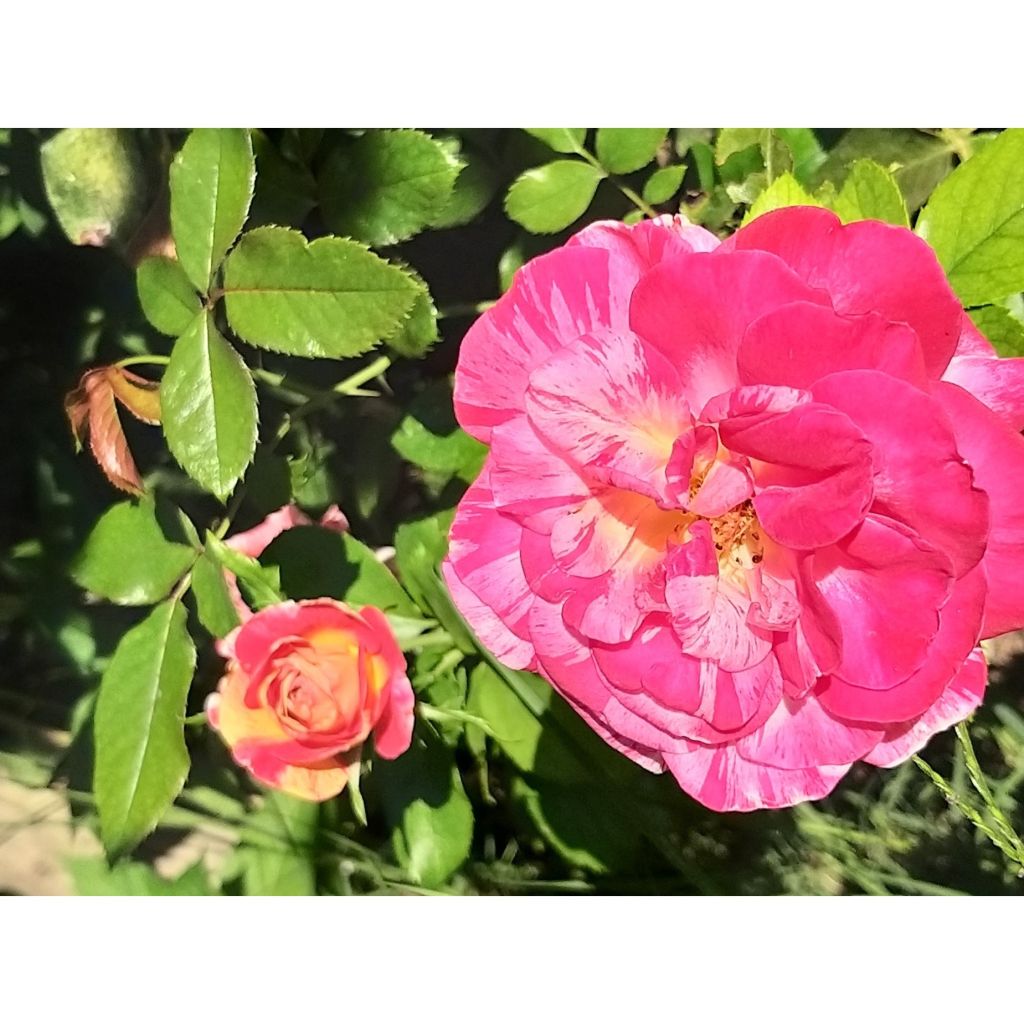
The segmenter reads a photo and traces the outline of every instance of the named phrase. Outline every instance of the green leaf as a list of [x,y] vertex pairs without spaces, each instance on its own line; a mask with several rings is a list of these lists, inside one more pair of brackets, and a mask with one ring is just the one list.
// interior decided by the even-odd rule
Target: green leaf
[[760,194],[748,211],[743,221],[746,224],[757,217],[780,208],[796,205],[820,205],[799,183],[791,174],[787,173],[779,177]]
[[123,244],[129,241],[144,215],[148,190],[142,158],[133,132],[125,129],[72,128],[60,131],[41,146],[40,153],[43,181],[47,196],[62,229],[74,244],[103,246],[111,240]]
[[214,562],[235,575],[244,594],[253,608],[257,610],[283,600],[279,573],[276,569],[263,567],[258,561],[231,548],[213,534],[207,530],[205,542],[206,552]]
[[271,224],[300,225],[316,205],[316,182],[307,167],[286,158],[273,144],[263,132],[257,129],[252,131],[251,135],[257,170],[255,190],[249,217],[247,223],[251,226]]
[[912,129],[855,129],[846,132],[829,154],[827,159],[820,167],[815,177],[815,182],[832,181],[839,185],[844,181],[848,167],[861,158],[870,159],[892,171],[910,210],[917,210],[952,167],[953,150],[946,140]]
[[885,168],[870,160],[859,160],[853,166],[832,207],[845,223],[868,219],[879,220],[909,228],[909,218],[905,202],[894,177]]
[[171,223],[178,259],[189,278],[198,290],[205,294],[226,253],[241,231],[247,216],[255,185],[255,162],[249,131],[242,129],[212,129],[200,128],[193,131],[175,158],[170,169]]
[[715,163],[721,166],[727,163],[730,158],[755,146],[760,147],[764,136],[765,128],[724,128],[719,131],[715,144],[714,155]]
[[775,128],[770,131],[784,142],[792,157],[792,175],[804,186],[810,188],[814,181],[815,173],[827,159],[827,155],[811,128]]
[[262,808],[248,818],[240,837],[241,845],[236,859],[241,871],[243,892],[249,896],[303,896],[316,894],[316,871],[315,866],[320,808],[317,803],[298,799],[279,792],[268,791]]
[[466,795],[451,751],[432,737],[427,741],[416,739],[408,750],[394,761],[375,759],[373,777],[378,785],[385,814],[392,827],[392,841],[397,860],[414,883],[430,887],[440,886],[459,868],[469,855],[472,840],[474,819],[472,807]]
[[641,836],[635,831],[624,828],[620,819],[608,812],[607,802],[598,786],[568,786],[545,780],[541,785],[535,786],[518,777],[514,780],[510,791],[513,798],[522,802],[542,838],[567,862],[591,872],[628,871],[635,865],[639,852]]
[[225,262],[224,277],[227,313],[232,328],[244,340],[256,346],[299,356],[341,358],[361,354],[395,332],[412,309],[422,287],[408,274],[380,258],[355,241],[328,236],[308,244],[301,233],[273,226],[247,232]]
[[505,210],[510,218],[535,234],[546,234],[560,231],[581,216],[588,208],[599,183],[605,176],[604,172],[582,161],[560,160],[524,172],[513,183],[505,199]]
[[412,237],[442,214],[451,197],[460,165],[442,145],[423,132],[412,130],[371,130],[359,138],[333,151],[324,166],[318,181],[322,210],[326,223],[332,231],[359,239],[371,245],[392,245]]
[[193,567],[192,572],[191,589],[196,601],[199,620],[212,636],[219,638],[225,636],[241,623],[237,610],[232,602],[225,578],[223,568],[208,551],[204,551]]
[[439,338],[437,319],[437,310],[428,289],[416,273],[410,270],[409,275],[421,285],[407,319],[403,322],[395,333],[388,337],[387,344],[389,348],[406,358],[421,358]]
[[474,470],[478,470],[486,454],[486,447],[462,430],[454,418],[451,390],[445,381],[429,384],[408,404],[406,413],[390,440],[397,452],[408,461],[429,471],[454,473],[465,469],[468,475],[475,475]]
[[183,732],[185,702],[196,662],[196,652],[187,630],[185,609],[176,598],[157,606],[146,619],[123,635],[101,681],[95,715],[95,760],[94,789],[103,844],[111,857],[127,851],[151,832],[183,787],[190,763]]
[[168,539],[167,534],[180,539],[182,530],[163,509],[158,519],[157,508],[151,499],[144,498],[136,502],[126,501],[114,505],[103,514],[92,530],[71,566],[71,577],[83,588],[116,604],[129,605],[147,605],[163,599],[196,559],[196,553],[189,545]]
[[153,256],[144,260],[137,269],[137,287],[143,312],[151,324],[164,334],[178,336],[186,330],[201,308],[200,299],[178,262],[163,256]]
[[525,128],[526,132],[543,143],[556,152],[561,153],[570,153],[579,152],[585,141],[587,128]]
[[288,598],[296,600],[325,596],[344,601],[355,606],[373,605],[386,612],[392,611],[403,616],[418,617],[418,610],[398,582],[376,557],[373,551],[350,535],[314,526],[299,526],[280,534],[261,555],[261,564],[277,568],[280,572],[281,586]]
[[1001,357],[1024,357],[1024,325],[1002,306],[989,305],[971,311],[970,316],[975,325],[996,349]]
[[192,479],[223,501],[229,495],[251,461],[255,449],[258,417],[255,387],[250,372],[239,354],[217,331],[211,311],[203,311],[176,342],[161,384],[162,425],[171,453]]
[[667,136],[667,128],[598,128],[596,136],[596,154],[599,161],[605,169],[612,173],[621,174],[630,173],[646,166],[653,160]]
[[1014,292],[1024,291],[1024,175],[1021,170],[1024,159],[1024,129],[1009,129],[957,169],[937,187],[918,219],[917,231],[934,249],[954,289],[965,305],[978,305],[999,300]]
[[175,879],[162,878],[149,864],[127,861],[110,866],[101,858],[73,858],[67,863],[77,894],[81,896],[208,896],[212,894],[203,864],[198,862],[187,869]]
[[401,580],[418,605],[433,614],[444,629],[448,632],[456,646],[467,654],[476,651],[475,640],[452,603],[438,568],[447,552],[448,534],[454,512],[448,511],[429,518],[401,525],[395,535],[395,561]]
[[685,164],[679,164],[657,169],[651,175],[646,182],[643,189],[643,199],[653,205],[668,202],[678,191],[681,186],[687,168]]
[[498,176],[490,160],[474,149],[463,146],[455,136],[436,139],[460,166],[451,196],[441,213],[432,220],[430,226],[436,228],[447,228],[471,223],[487,206],[498,189]]

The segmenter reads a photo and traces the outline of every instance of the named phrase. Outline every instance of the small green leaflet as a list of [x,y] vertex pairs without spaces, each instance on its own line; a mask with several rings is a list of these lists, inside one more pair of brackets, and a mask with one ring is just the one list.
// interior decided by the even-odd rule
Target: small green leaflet
[[162,426],[171,452],[190,477],[223,501],[231,492],[251,460],[255,449],[257,430],[257,408],[255,388],[248,368],[237,352],[218,332],[211,312],[204,310],[177,341],[161,385]]
[[170,168],[171,222],[178,260],[197,291],[205,294],[227,251],[242,230],[252,198],[255,184],[255,162],[249,131],[242,129],[200,129],[193,130]]
[[666,138],[667,130],[663,128],[598,128],[596,136],[596,155],[602,166],[612,173],[621,174],[630,173],[648,165],[654,158]]
[[563,153],[570,153],[579,152],[586,138],[587,128],[526,128],[526,132],[543,143],[556,152]]
[[505,209],[509,217],[535,234],[548,234],[562,230],[582,215],[588,208],[599,183],[605,176],[604,172],[585,162],[574,160],[559,160],[524,172],[512,185],[505,199]]
[[909,219],[905,201],[893,175],[879,164],[869,160],[859,160],[853,166],[831,207],[845,223],[868,219],[878,220],[909,228]]
[[797,205],[821,206],[797,181],[789,172],[778,178],[761,193],[751,206],[742,223],[748,223],[757,217],[777,209]]
[[178,262],[163,256],[155,256],[145,259],[139,266],[137,272],[137,286],[140,302],[145,316],[156,329],[167,335],[178,336],[184,332],[201,308],[200,298]]

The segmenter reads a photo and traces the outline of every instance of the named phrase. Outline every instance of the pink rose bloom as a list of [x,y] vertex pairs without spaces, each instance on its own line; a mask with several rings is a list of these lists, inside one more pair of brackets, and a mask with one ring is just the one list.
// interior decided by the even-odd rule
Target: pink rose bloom
[[208,697],[206,707],[210,725],[220,733],[236,761],[264,784],[301,798],[320,801],[336,796],[359,771],[362,746],[372,734],[377,755],[391,760],[409,748],[414,724],[414,695],[406,673],[406,663],[383,612],[370,605],[359,611],[333,599],[323,598],[311,601],[287,601],[260,610],[226,638],[227,669],[215,693]]
[[999,358],[966,318],[929,246],[908,230],[870,221],[843,226],[833,214],[816,208],[790,208],[760,217],[725,242],[679,219],[593,225],[520,270],[510,291],[474,325],[464,341],[456,377],[455,407],[463,428],[492,447],[485,468],[458,508],[444,574],[455,601],[484,644],[507,665],[542,674],[610,744],[654,772],[669,769],[683,789],[713,810],[751,810],[824,797],[858,759],[886,767],[901,762],[980,704],[987,677],[979,641],[1024,625],[1024,362]]

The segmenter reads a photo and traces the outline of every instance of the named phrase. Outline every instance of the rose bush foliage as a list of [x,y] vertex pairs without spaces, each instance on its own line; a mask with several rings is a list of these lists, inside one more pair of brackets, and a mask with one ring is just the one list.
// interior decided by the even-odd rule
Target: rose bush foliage
[[[6,330],[3,416],[12,447],[0,632],[12,682],[0,688],[0,719],[25,716],[71,749],[47,745],[27,777],[56,780],[95,828],[108,858],[75,873],[81,891],[296,893],[609,891],[760,892],[1011,890],[1024,859],[1017,790],[1024,730],[1012,674],[997,668],[982,708],[904,769],[883,772],[978,706],[987,682],[979,641],[1019,625],[1021,369],[1024,346],[1024,132],[962,129],[245,129],[0,131],[0,309]],[[220,867],[163,880],[145,863],[153,829],[212,818],[236,849]],[[31,745],[19,725],[14,743],[0,743],[0,771],[20,763]],[[801,803],[794,812],[742,818],[714,812]],[[972,854],[975,828],[1002,852]]]
[[484,469],[459,506],[444,574],[457,604],[485,644],[510,666],[542,673],[609,743],[652,771],[670,770],[685,790],[716,811],[779,807],[826,795],[857,759],[892,766],[920,748],[932,733],[964,718],[982,700],[987,670],[978,641],[1024,625],[1024,594],[1015,583],[1024,567],[1024,362],[999,359],[963,312],[929,246],[905,229],[871,221],[845,225],[827,210],[797,207],[766,214],[724,241],[680,218],[592,225],[521,270],[508,294],[473,327],[463,344],[454,390],[462,427],[491,447]]

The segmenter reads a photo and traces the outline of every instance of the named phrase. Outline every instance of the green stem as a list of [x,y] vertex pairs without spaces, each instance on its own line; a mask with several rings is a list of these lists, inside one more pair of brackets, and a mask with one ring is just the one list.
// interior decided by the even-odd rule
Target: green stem
[[576,146],[576,152],[596,169],[600,170],[612,184],[642,212],[647,216],[653,219],[659,216],[658,212],[633,190],[616,176],[607,170],[594,155],[581,146]]
[[388,356],[382,356],[334,386],[331,391],[341,394],[351,394],[359,389],[364,384],[383,374],[391,365],[393,360]]
[[486,300],[476,303],[456,304],[439,309],[437,316],[441,319],[457,317],[475,317],[489,310],[499,300]]
[[162,365],[166,366],[170,360],[169,356],[149,355],[140,355],[123,358],[113,365],[120,367],[126,367],[134,365]]

